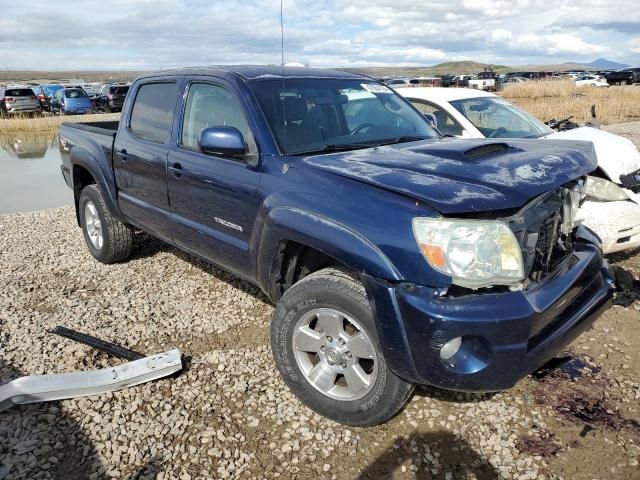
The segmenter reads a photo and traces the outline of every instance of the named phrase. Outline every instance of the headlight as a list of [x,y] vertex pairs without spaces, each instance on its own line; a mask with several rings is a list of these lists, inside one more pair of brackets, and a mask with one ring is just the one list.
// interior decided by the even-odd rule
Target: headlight
[[608,201],[613,201],[628,200],[629,198],[625,191],[613,182],[601,178],[588,176],[585,185],[585,193],[587,196],[597,200]]
[[429,264],[435,269],[452,277],[452,283],[469,288],[480,288],[493,285],[516,285],[524,279],[522,255],[520,247],[513,233],[504,222],[491,220],[473,220],[413,218],[413,231],[422,253]]

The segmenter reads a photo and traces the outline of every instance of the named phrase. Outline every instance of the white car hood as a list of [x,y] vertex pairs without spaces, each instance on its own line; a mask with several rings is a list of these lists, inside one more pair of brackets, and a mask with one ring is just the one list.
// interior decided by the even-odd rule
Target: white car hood
[[627,174],[640,169],[640,152],[631,141],[623,137],[601,130],[590,127],[582,127],[574,129],[560,132],[555,132],[543,138],[556,139],[591,141],[594,145],[597,156],[598,164],[600,168],[610,179],[616,183],[620,183],[620,175]]

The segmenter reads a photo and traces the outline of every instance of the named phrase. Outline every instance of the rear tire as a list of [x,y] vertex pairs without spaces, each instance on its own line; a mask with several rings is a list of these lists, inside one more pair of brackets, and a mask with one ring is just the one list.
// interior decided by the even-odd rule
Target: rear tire
[[271,329],[271,342],[275,362],[287,385],[302,402],[316,412],[339,423],[357,426],[373,426],[387,421],[399,412],[411,395],[413,385],[396,376],[387,365],[378,338],[375,322],[362,284],[349,274],[337,269],[327,268],[311,274],[290,288],[281,299],[274,312]]
[[81,193],[78,206],[81,226],[86,244],[92,256],[101,263],[109,264],[125,260],[129,257],[132,251],[133,231],[131,227],[121,222],[113,216],[107,207],[100,189],[95,184],[86,186]]

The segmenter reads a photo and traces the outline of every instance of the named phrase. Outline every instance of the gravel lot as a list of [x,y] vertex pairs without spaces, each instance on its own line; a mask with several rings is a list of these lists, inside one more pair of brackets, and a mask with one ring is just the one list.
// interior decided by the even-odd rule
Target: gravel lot
[[[572,348],[572,366],[582,367],[572,381],[559,369],[537,378],[529,377],[509,391],[491,395],[456,394],[432,389],[420,390],[400,415],[383,426],[367,429],[343,427],[319,417],[300,404],[281,382],[269,353],[269,324],[272,307],[258,289],[154,239],[141,235],[136,240],[136,256],[126,264],[103,266],[90,258],[70,207],[26,214],[0,215],[0,384],[22,375],[103,368],[120,361],[46,332],[57,325],[67,326],[149,354],[176,347],[190,358],[183,374],[104,396],[18,407],[0,414],[0,479],[197,478],[443,478],[589,479],[640,478],[640,413],[639,304],[612,307]],[[616,256],[616,263],[639,275],[638,257],[633,253]]]

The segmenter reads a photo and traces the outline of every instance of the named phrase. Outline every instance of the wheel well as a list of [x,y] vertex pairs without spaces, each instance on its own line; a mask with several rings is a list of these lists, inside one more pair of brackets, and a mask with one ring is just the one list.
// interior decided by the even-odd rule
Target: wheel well
[[76,212],[76,216],[78,225],[80,225],[79,208],[78,209],[80,195],[83,189],[87,186],[96,183],[95,179],[87,169],[81,166],[77,165],[73,165],[72,175],[73,183],[75,208]]
[[284,240],[280,242],[274,261],[271,278],[270,293],[273,301],[275,302],[293,285],[306,276],[318,270],[330,267],[336,267],[347,268],[344,264],[333,257],[315,248],[293,241]]

